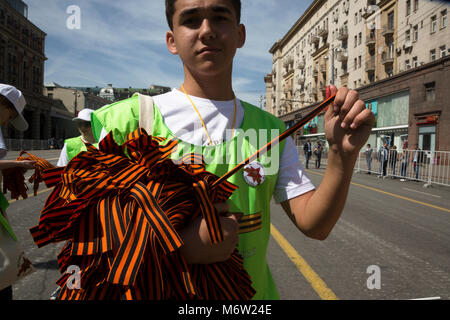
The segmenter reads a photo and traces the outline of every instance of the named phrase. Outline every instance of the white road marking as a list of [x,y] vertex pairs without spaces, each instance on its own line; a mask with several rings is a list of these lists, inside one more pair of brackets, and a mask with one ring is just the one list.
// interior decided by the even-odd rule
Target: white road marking
[[405,190],[418,193],[422,194],[427,195],[438,198],[441,198],[441,196],[439,196],[423,192],[407,188],[402,188]]

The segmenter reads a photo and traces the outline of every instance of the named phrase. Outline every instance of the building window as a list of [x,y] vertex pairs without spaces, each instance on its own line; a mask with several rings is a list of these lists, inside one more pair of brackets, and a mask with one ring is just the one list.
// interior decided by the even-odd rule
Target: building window
[[358,58],[358,68],[361,68],[362,58],[360,55]]
[[360,32],[358,36],[358,45],[361,45],[362,41],[362,33]]
[[409,16],[411,13],[411,0],[407,0],[406,3],[406,16]]
[[416,12],[418,10],[419,6],[419,0],[414,0],[414,12]]
[[354,67],[356,71],[357,68],[357,58],[354,58]]
[[410,60],[409,59],[405,61],[405,69],[407,70],[411,69]]
[[430,52],[430,59],[431,61],[435,61],[436,59],[436,49],[432,49]]
[[441,29],[446,27],[447,25],[447,10],[443,10],[441,13]]
[[406,30],[405,37],[406,39],[404,40],[409,41],[411,40],[411,34],[410,30]]
[[355,35],[354,38],[354,46],[356,49],[357,45],[358,37]]
[[416,68],[418,67],[418,60],[417,55],[415,58],[414,56],[412,60],[413,62],[413,67]]
[[414,42],[418,41],[418,25],[415,25],[413,28],[413,40]]
[[437,18],[438,17],[434,16],[432,17],[431,18],[431,31],[429,32],[434,33],[437,31]]
[[389,29],[394,29],[394,12],[390,12],[388,15],[388,25]]
[[435,101],[435,82],[425,83],[425,101]]
[[446,56],[446,50],[447,52],[446,47],[444,44],[443,46],[442,46],[438,49],[440,49],[440,58],[442,58]]

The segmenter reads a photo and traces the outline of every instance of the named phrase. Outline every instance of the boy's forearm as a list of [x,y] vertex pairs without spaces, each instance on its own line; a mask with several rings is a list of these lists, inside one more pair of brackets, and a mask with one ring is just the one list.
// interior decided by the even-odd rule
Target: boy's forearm
[[0,160],[0,170],[10,169],[11,168],[15,167],[20,166],[17,161],[11,160]]
[[314,194],[307,203],[302,219],[303,223],[310,231],[311,236],[318,239],[325,239],[329,234],[338,220],[344,208],[357,156],[343,156],[330,150],[327,167],[322,182]]

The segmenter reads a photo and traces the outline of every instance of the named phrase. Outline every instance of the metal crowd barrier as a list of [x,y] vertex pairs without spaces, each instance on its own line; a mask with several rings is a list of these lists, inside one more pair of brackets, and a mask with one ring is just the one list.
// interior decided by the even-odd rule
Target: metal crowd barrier
[[27,150],[27,151],[34,150],[45,150],[49,149],[49,144],[48,140],[42,140],[20,139],[5,139],[5,143],[8,150],[12,151],[16,151]]
[[425,186],[431,186],[432,184],[450,186],[450,152],[444,151],[410,150],[411,149],[399,150],[391,149],[386,155],[380,150],[371,149],[372,152],[362,149],[355,167],[357,172],[364,172],[374,174],[382,178],[397,178],[403,181],[409,180],[426,182]]
[[[424,182],[426,187],[433,185],[437,185],[450,186],[450,152],[446,151],[436,151],[418,150],[416,156],[416,150],[406,149],[389,150],[387,157],[382,161],[383,155],[379,150],[371,149],[370,158],[370,165],[367,159],[367,151],[363,148],[360,153],[355,168],[356,172],[373,174],[381,178],[393,178],[402,181],[410,180],[411,181],[419,181]],[[303,166],[305,167],[305,155],[303,150],[303,146],[297,146],[298,152]],[[321,160],[321,168],[326,167],[327,161],[327,153],[323,152]],[[309,161],[309,168],[314,168],[316,157],[312,155]]]

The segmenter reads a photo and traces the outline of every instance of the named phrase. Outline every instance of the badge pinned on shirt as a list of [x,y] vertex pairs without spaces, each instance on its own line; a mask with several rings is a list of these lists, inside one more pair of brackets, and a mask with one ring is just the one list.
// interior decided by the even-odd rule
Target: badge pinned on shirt
[[262,184],[265,180],[266,174],[264,166],[258,162],[252,162],[244,167],[243,172],[243,176],[246,183],[251,186],[256,187]]

